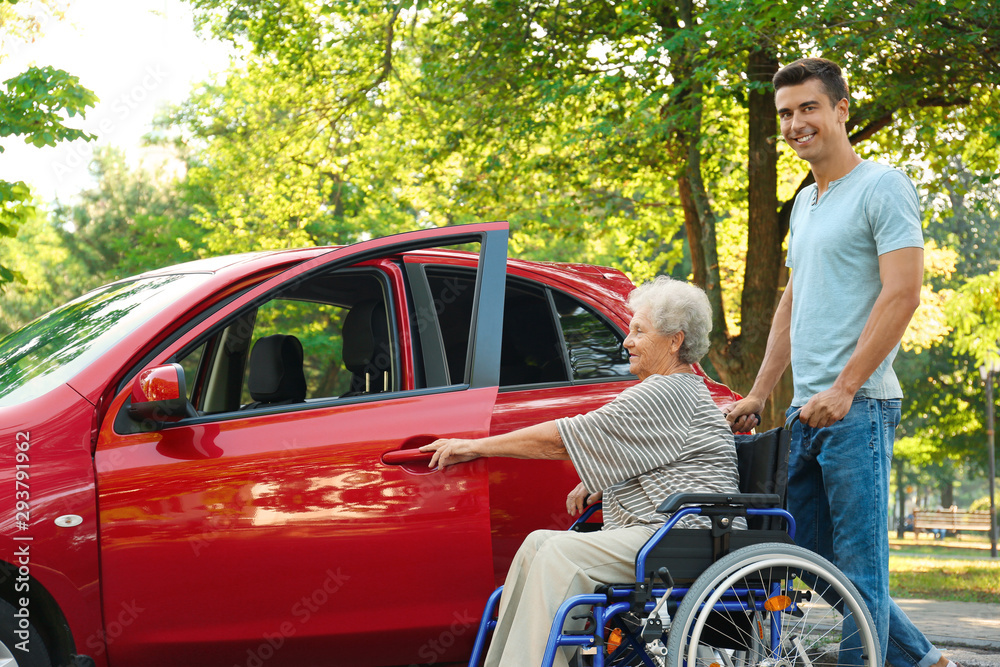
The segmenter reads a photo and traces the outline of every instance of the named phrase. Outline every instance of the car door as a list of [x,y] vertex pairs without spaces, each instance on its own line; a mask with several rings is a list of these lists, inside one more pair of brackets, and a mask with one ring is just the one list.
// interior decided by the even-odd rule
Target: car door
[[[516,267],[508,274],[505,296],[500,359],[499,392],[491,426],[491,436],[539,423],[589,412],[607,403],[638,379],[629,373],[628,356],[623,347],[626,323],[582,302],[580,293],[552,285],[531,274],[515,275]],[[570,461],[541,461],[499,457],[488,459],[494,570],[497,585],[502,584],[514,555],[528,533],[538,529],[566,530],[575,520],[565,512],[565,495],[579,483],[579,477]],[[460,375],[464,357],[463,334],[473,313],[472,288],[476,273],[469,267],[436,263],[434,258],[408,259],[419,266],[432,292],[449,296],[436,311],[446,345],[450,371]]]
[[[106,636],[101,638],[112,664],[260,665],[397,664],[447,661],[467,653],[481,605],[493,586],[486,461],[429,472],[425,456],[402,454],[438,437],[476,437],[488,435],[499,375],[499,310],[490,304],[503,303],[507,223],[488,223],[403,234],[350,246],[299,265],[253,289],[166,344],[144,367],[176,362],[185,367],[200,415],[150,430],[128,423],[128,386],[118,394],[100,433],[95,459],[98,482]],[[232,382],[253,383],[257,341],[275,336],[284,343],[292,314],[303,357],[323,358],[323,340],[313,341],[316,321],[337,322],[339,303],[349,312],[371,305],[371,294],[348,294],[338,286],[363,283],[366,275],[381,292],[389,342],[379,372],[359,371],[343,395],[332,381],[323,385],[336,395],[273,402],[266,389],[247,404]],[[395,258],[409,249],[480,243],[467,369],[460,381],[428,386],[411,347],[429,334],[416,325],[407,278]],[[353,325],[342,323],[343,346]],[[310,368],[305,368],[305,384],[314,384]]]

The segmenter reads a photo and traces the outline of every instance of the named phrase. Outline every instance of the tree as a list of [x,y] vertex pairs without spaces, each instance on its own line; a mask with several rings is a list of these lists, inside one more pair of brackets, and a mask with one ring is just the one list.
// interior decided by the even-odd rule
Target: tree
[[2,311],[0,311],[0,337],[10,333],[44,313],[85,291],[86,275],[84,268],[70,253],[44,211],[31,203],[30,212],[21,223],[18,235],[0,245],[0,264],[7,266],[18,266],[23,279],[5,286]]
[[977,369],[989,353],[988,341],[996,341],[1000,331],[995,312],[997,266],[1000,262],[994,242],[1000,230],[1000,210],[997,198],[999,183],[983,184],[960,167],[944,173],[945,187],[928,206],[931,218],[926,229],[928,270],[925,280],[925,291],[934,286],[940,301],[920,308],[896,364],[896,370],[907,396],[902,416],[899,454],[917,465],[942,464],[949,460],[963,464],[986,465],[981,445],[982,411],[978,408],[983,398]]
[[[261,227],[265,238],[294,234],[283,226],[310,217],[341,236],[385,218],[397,224],[441,224],[497,214],[513,220],[516,238],[539,236],[574,239],[639,278],[685,266],[710,295],[716,317],[711,360],[724,381],[745,392],[757,371],[782,279],[782,248],[792,196],[810,180],[806,167],[776,145],[777,128],[768,81],[778,65],[800,55],[827,53],[845,64],[853,89],[852,140],[863,154],[936,166],[951,149],[933,142],[949,137],[984,149],[966,157],[968,170],[977,176],[992,172],[997,142],[998,29],[986,0],[964,0],[958,13],[931,1],[785,3],[646,0],[642,2],[515,0],[402,3],[241,0],[196,0],[202,15],[218,34],[246,47],[246,69],[230,76],[248,84],[238,98],[191,106],[180,118],[199,131],[207,110],[226,109],[219,131],[194,133],[208,142],[212,168],[231,175],[252,164],[270,182],[265,193],[248,192],[249,182],[226,186],[233,214],[220,206],[220,224],[248,230],[260,227],[245,214],[270,209],[280,224]],[[345,191],[357,209],[332,215]],[[939,182],[941,175],[913,168],[914,177]],[[772,404],[781,409],[789,397],[776,397]]]
[[196,259],[203,248],[205,231],[191,220],[205,199],[198,189],[171,175],[171,162],[176,169],[182,166],[180,158],[162,155],[159,162],[129,167],[122,151],[111,147],[101,147],[96,150],[91,169],[97,180],[96,186],[77,195],[72,205],[56,205],[52,215],[52,224],[67,251],[82,265],[90,287],[160,267]]
[[[0,335],[16,330],[39,315],[99,285],[149,270],[198,258],[205,247],[204,230],[192,221],[197,209],[205,204],[203,193],[171,175],[170,165],[160,162],[129,167],[122,151],[108,147],[97,148],[92,168],[97,185],[74,196],[74,204],[55,206],[50,214],[36,208],[22,225],[18,236],[0,248],[0,263],[23,267],[24,282],[8,286],[4,299]],[[181,161],[172,158],[175,167]]]
[[906,393],[898,439],[894,454],[898,480],[905,474],[913,481],[915,467],[927,484],[932,480],[941,492],[941,506],[952,505],[953,486],[957,473],[973,479],[986,469],[987,454],[982,446],[984,425],[983,394],[973,350],[976,340],[989,340],[987,333],[979,330],[978,321],[990,318],[990,310],[979,316],[977,309],[985,307],[976,291],[985,282],[988,295],[989,274],[1000,262],[994,241],[1000,231],[997,191],[998,182],[973,176],[962,166],[964,148],[949,158],[941,172],[943,189],[929,200],[930,219],[926,229],[928,268],[924,290],[929,291],[932,284],[937,290],[938,304],[925,304],[917,314],[894,366]]
[[989,274],[977,276],[971,279],[958,291],[954,300],[949,303],[949,312],[955,327],[955,349],[971,356],[977,368],[987,364],[1000,362],[1000,270]]
[[[37,147],[54,145],[60,141],[80,139],[93,140],[94,136],[64,124],[65,116],[83,115],[86,107],[93,107],[97,99],[93,92],[80,85],[78,78],[64,71],[50,67],[30,67],[22,73],[0,84],[0,138],[15,136],[23,137],[24,141]],[[10,182],[0,180],[0,238],[16,236],[19,225],[29,219],[35,211],[29,187],[22,181]],[[37,30],[31,17],[21,15],[12,7],[16,0],[0,0],[0,20],[6,34],[3,40],[4,46],[10,37],[23,38],[32,36]],[[23,275],[18,269],[0,264],[0,291],[5,283],[25,280]]]

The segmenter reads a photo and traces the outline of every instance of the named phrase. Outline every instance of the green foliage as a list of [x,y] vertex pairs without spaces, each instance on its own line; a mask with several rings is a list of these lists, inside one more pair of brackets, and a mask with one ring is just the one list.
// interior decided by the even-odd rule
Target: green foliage
[[[852,84],[852,131],[862,153],[912,167],[928,196],[959,185],[955,165],[982,179],[996,150],[997,28],[986,0],[964,0],[961,15],[948,15],[936,0],[880,1],[865,6],[834,0],[809,3],[643,1],[635,2],[519,0],[440,0],[412,3],[245,0],[195,0],[202,24],[238,47],[241,56],[225,81],[207,86],[166,120],[198,154],[199,166],[190,174],[214,201],[197,219],[211,231],[206,243],[212,252],[353,240],[400,229],[484,219],[510,219],[514,251],[537,258],[596,261],[624,269],[635,281],[668,272],[704,283],[717,313],[712,359],[726,381],[745,392],[761,358],[782,262],[777,205],[793,196],[809,170],[788,151],[781,151],[777,187],[751,146],[774,145],[775,119],[751,121],[751,101],[769,92],[769,69],[803,55],[827,55],[844,63]],[[751,190],[763,204],[750,211]]]
[[975,365],[968,356],[958,354],[947,344],[935,346],[919,353],[903,351],[897,356],[895,367],[900,378],[906,382],[906,397],[895,454],[918,466],[941,464],[947,460],[984,469],[986,452],[982,445],[983,413],[983,391]]
[[954,329],[954,346],[957,351],[970,355],[977,367],[990,363],[996,364],[1000,359],[1000,270],[986,275],[976,276],[968,280],[948,304],[948,313]]
[[53,212],[53,224],[63,244],[75,261],[80,263],[92,286],[164,266],[196,259],[204,245],[205,230],[190,221],[197,209],[204,206],[204,196],[192,185],[180,182],[169,176],[171,169],[184,166],[178,158],[168,158],[154,166],[128,167],[123,151],[102,146],[95,153],[92,170],[98,181],[96,187],[80,193],[73,205],[57,205]]
[[[30,203],[30,190],[25,183],[0,181],[0,237],[14,238],[17,234],[18,226],[35,213],[35,208]],[[0,290],[5,283],[16,281],[24,282],[23,274],[0,263]]]
[[[347,242],[407,229],[492,219],[512,221],[512,254],[530,258],[590,262],[622,268],[637,282],[662,272],[701,280],[718,291],[717,367],[737,389],[747,390],[764,342],[744,335],[767,327],[778,285],[744,275],[751,259],[772,270],[782,265],[781,228],[755,247],[753,241],[779,214],[749,210],[751,191],[787,203],[807,177],[809,167],[783,146],[778,152],[777,181],[761,186],[754,139],[777,140],[774,119],[751,121],[751,101],[769,92],[768,67],[807,55],[825,55],[843,64],[852,88],[850,131],[861,155],[904,167],[919,184],[928,238],[958,253],[956,270],[931,277],[935,290],[959,290],[967,276],[996,272],[1000,149],[1000,28],[989,0],[877,0],[867,3],[826,0],[809,3],[579,0],[424,0],[402,3],[367,0],[192,0],[202,25],[239,50],[229,73],[198,88],[185,103],[159,120],[159,128],[188,156],[186,177],[178,184],[153,183],[108,154],[97,161],[102,185],[56,213],[56,226],[42,229],[26,208],[1,221],[0,235],[30,219],[33,238],[57,238],[79,275],[96,282],[204,254]],[[991,282],[983,277],[950,301],[957,342],[901,352],[897,366],[908,398],[899,453],[920,464],[975,465],[979,429],[975,340],[996,340],[987,308]],[[54,70],[14,86],[35,97],[59,90]]]
[[78,78],[53,67],[30,67],[24,72],[3,82],[3,90],[0,94],[0,104],[4,110],[0,117],[0,137],[23,136],[25,141],[37,147],[53,146],[59,141],[83,138],[90,140],[96,137],[81,130],[63,125],[64,114],[70,117],[83,114],[87,107],[93,107],[98,99],[94,93],[80,84]]
[[[906,394],[900,431],[903,437],[895,453],[917,466],[939,466],[950,461],[972,470],[986,470],[986,453],[982,446],[984,424],[983,389],[979,378],[977,361],[970,348],[956,343],[962,332],[954,332],[929,349],[902,349],[894,366]],[[974,173],[964,168],[958,158],[954,158],[949,169],[938,174],[945,186],[938,193],[928,189],[926,196],[927,224],[924,236],[938,245],[952,250],[955,261],[954,271],[943,270],[928,276],[926,280],[946,295],[937,314],[953,331],[963,319],[971,330],[977,318],[989,316],[967,311],[977,306],[963,295],[964,285],[971,277],[974,285],[1000,261],[995,241],[1000,228],[995,184],[984,185]],[[925,319],[929,304],[918,310],[915,320]],[[934,251],[930,241],[925,252],[930,257]],[[947,483],[950,477],[945,473],[942,479]]]
[[[0,84],[0,137],[22,136],[25,142],[38,147],[55,145],[59,141],[80,139],[91,140],[94,136],[75,128],[63,125],[64,116],[82,115],[87,107],[93,107],[97,99],[91,91],[80,85],[78,78],[51,67],[30,67],[24,72]],[[15,237],[18,226],[34,214],[29,187],[23,182],[0,181],[0,237]],[[0,290],[6,283],[24,280],[23,272],[0,263]],[[0,154],[5,150],[0,145]]]
[[20,280],[6,285],[3,296],[3,307],[0,311],[0,337],[16,329],[58,305],[80,294],[82,290],[76,288],[82,277],[79,264],[70,256],[44,212],[34,206],[32,202],[30,215],[26,217],[21,225],[17,237],[0,243],[0,266],[19,266]]
[[121,151],[104,147],[97,150],[92,168],[98,182],[94,188],[80,193],[73,205],[57,205],[48,216],[37,208],[26,218],[17,237],[0,246],[0,264],[21,267],[24,282],[7,286],[0,324],[0,335],[16,329],[43,313],[101,284],[156,268],[198,258],[205,245],[204,230],[190,220],[197,209],[205,208],[204,194],[190,185],[162,175],[171,171],[164,163],[154,169],[129,167]]

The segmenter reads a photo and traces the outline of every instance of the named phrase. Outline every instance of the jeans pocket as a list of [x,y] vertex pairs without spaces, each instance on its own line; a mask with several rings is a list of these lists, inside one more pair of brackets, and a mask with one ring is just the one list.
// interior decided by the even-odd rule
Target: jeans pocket
[[894,433],[901,420],[901,401],[898,399],[885,399],[878,401],[879,405],[882,429],[882,440],[886,457],[891,460],[893,454],[894,440]]

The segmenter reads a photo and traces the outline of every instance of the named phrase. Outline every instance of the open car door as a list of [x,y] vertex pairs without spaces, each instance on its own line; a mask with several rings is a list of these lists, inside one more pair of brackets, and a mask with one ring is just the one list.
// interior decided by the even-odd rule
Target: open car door
[[[497,395],[508,224],[485,223],[407,233],[347,246],[302,263],[258,285],[170,338],[116,395],[101,429],[95,457],[99,492],[104,618],[123,631],[94,641],[84,652],[107,650],[111,664],[251,665],[374,664],[366,654],[373,641],[388,664],[446,662],[467,655],[480,607],[493,585],[487,469],[485,460],[434,472],[416,448],[439,437],[486,437]],[[430,310],[439,298],[406,269],[400,254],[421,248],[478,244],[479,258],[465,376],[459,383],[434,364],[447,363]],[[176,384],[186,410],[143,410],[159,378]],[[391,614],[392,637],[387,637],[380,619]]]

